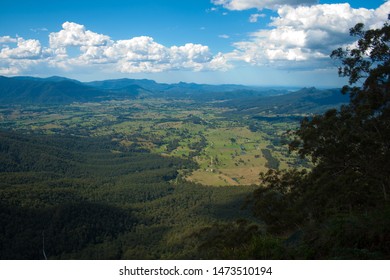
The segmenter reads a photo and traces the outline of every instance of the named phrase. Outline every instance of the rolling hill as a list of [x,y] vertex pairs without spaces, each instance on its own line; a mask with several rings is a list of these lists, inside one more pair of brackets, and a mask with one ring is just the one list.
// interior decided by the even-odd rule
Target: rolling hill
[[0,76],[0,102],[4,104],[67,104],[75,102],[91,102],[117,98],[134,98],[146,90],[137,85],[128,85],[125,87],[120,89],[114,90],[93,87],[76,80],[59,77],[40,78],[30,77],[13,77],[11,78]]
[[76,102],[85,102],[98,99],[99,97],[106,96],[106,93],[98,89],[86,86],[81,83],[66,79],[41,79],[26,77],[16,77],[14,78],[0,77],[0,102],[3,104],[53,104],[60,104]]
[[300,90],[286,94],[273,96],[253,97],[240,100],[231,100],[219,103],[218,106],[224,107],[228,107],[236,109],[238,114],[250,115],[267,114],[277,115],[278,114],[294,114],[317,113],[323,112],[329,109],[338,107],[349,102],[349,96],[342,95],[340,89],[317,89],[313,87],[311,88],[304,88]]

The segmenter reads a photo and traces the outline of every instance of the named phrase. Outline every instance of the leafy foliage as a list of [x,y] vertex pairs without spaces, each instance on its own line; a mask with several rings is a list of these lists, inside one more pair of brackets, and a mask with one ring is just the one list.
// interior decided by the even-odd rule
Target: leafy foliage
[[200,242],[198,254],[200,257],[208,259],[286,259],[291,258],[291,256],[284,246],[281,238],[275,237],[264,233],[260,226],[241,219],[234,222],[235,223],[221,224],[216,224],[203,228],[191,236],[192,238],[196,237]]
[[365,31],[363,25],[359,24],[351,29],[351,35],[360,37],[356,49],[339,49],[334,51],[331,56],[341,60],[343,67],[339,67],[339,74],[348,77],[350,85],[357,83],[360,79],[365,78],[362,86],[344,87],[342,92],[350,94],[350,103],[338,109],[329,110],[323,114],[303,119],[290,146],[291,150],[295,150],[303,157],[308,157],[314,163],[314,168],[309,172],[293,170],[285,171],[272,171],[262,175],[264,187],[254,192],[254,213],[268,224],[268,228],[271,232],[284,233],[299,229],[301,236],[295,243],[297,256],[303,256],[311,258],[385,258],[389,256],[390,245],[382,233],[389,227],[389,199],[388,194],[390,190],[390,100],[389,81],[390,51],[389,47],[390,33],[389,24],[385,23],[383,28]]

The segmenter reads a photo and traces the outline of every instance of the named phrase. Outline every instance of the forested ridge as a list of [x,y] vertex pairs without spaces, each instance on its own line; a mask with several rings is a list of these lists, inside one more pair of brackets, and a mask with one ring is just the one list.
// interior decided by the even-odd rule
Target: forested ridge
[[[90,258],[94,259],[143,258],[194,258],[198,257],[197,239],[193,235],[210,223],[224,222],[238,218],[244,212],[240,210],[244,198],[252,188],[236,189],[209,188],[184,182],[179,179],[177,170],[184,167],[190,169],[197,166],[191,161],[175,158],[167,158],[140,151],[130,151],[109,139],[66,136],[29,135],[7,131],[0,131],[0,151],[1,165],[0,203],[1,211],[0,252],[1,259],[44,259],[42,248],[44,244],[47,258]],[[187,245],[187,238],[191,239]]]

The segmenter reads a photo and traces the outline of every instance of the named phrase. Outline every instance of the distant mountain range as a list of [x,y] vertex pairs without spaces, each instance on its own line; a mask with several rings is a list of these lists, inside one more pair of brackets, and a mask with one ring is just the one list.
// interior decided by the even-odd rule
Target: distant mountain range
[[189,83],[166,84],[144,79],[124,79],[97,81],[84,83],[76,80],[56,76],[47,78],[40,78],[20,76],[11,78],[0,76],[0,102],[5,103],[25,103],[64,104],[75,102],[80,102],[95,101],[113,98],[157,97],[176,98],[201,98],[206,100],[239,98],[243,96],[260,96],[282,94],[288,93],[286,90],[272,90],[254,87],[239,85],[213,85]]
[[244,91],[262,92],[266,90],[263,88],[240,85],[231,84],[213,85],[206,84],[186,83],[183,82],[171,84],[162,83],[158,83],[152,80],[144,79],[117,79],[115,80],[111,80],[97,81],[85,83],[87,85],[97,88],[109,90],[120,90],[127,87],[136,85],[145,89],[152,92],[168,93],[172,94],[173,93],[190,94],[204,92],[209,92],[218,93],[223,92]]
[[322,111],[326,108],[338,106],[349,101],[347,96],[340,95],[340,89],[321,90],[314,88],[306,88],[293,92],[283,89],[272,89],[231,84],[219,85],[213,85],[189,83],[180,83],[172,84],[158,83],[152,80],[142,79],[122,79],[88,82],[84,83],[76,80],[56,76],[47,78],[23,77],[6,77],[0,76],[0,104],[69,104],[75,102],[91,102],[114,99],[149,98],[153,97],[173,99],[191,99],[197,102],[219,101],[216,106],[232,107],[243,113],[260,113],[270,109],[277,113],[300,111]]

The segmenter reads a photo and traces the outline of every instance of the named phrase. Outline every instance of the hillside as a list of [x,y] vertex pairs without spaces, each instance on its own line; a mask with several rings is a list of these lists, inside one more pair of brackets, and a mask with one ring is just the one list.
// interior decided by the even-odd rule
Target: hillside
[[21,103],[24,104],[29,104],[33,103],[38,104],[59,104],[75,102],[85,102],[96,99],[106,94],[100,90],[83,85],[70,80],[58,80],[54,81],[50,79],[47,80],[43,79],[17,78],[12,78],[0,77],[0,102],[4,104],[8,103],[13,104]]
[[187,183],[173,184],[171,180],[176,178],[178,169],[183,165],[194,165],[190,161],[171,157],[163,157],[149,153],[130,151],[104,137],[97,138],[27,134],[0,130],[0,225],[0,259],[43,259],[42,246],[42,235],[45,240],[45,254],[48,259],[182,259],[197,258],[202,254],[200,247],[203,241],[196,236],[207,224],[233,220],[243,215],[248,215],[248,211],[239,211],[244,199],[254,188],[239,188],[233,189],[211,188]]
[[324,90],[313,88],[304,88],[297,91],[275,96],[253,97],[240,100],[228,101],[217,104],[222,107],[228,107],[236,109],[238,114],[253,115],[258,115],[269,114],[273,115],[278,114],[293,114],[320,113],[326,111],[327,109],[339,107],[343,104],[349,103],[349,97],[345,95],[342,95],[340,89],[324,89]]
[[7,104],[67,104],[75,102],[92,102],[120,98],[133,98],[146,92],[143,88],[137,85],[126,85],[125,87],[111,90],[110,88],[99,88],[93,87],[79,81],[62,77],[37,78],[33,77],[17,77],[9,78],[0,76],[0,102]]

